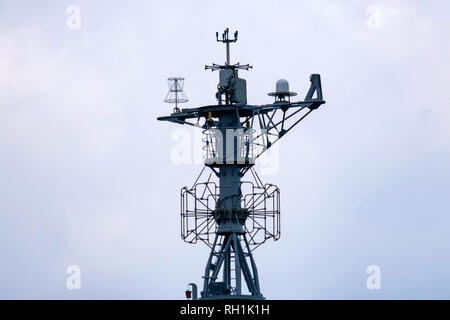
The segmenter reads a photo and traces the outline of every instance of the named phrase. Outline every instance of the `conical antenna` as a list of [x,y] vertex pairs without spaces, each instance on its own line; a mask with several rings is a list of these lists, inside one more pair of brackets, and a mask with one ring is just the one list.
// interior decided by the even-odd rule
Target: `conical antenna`
[[168,79],[168,83],[169,91],[164,100],[164,102],[169,103],[173,103],[175,104],[174,113],[178,113],[182,111],[178,108],[178,103],[186,103],[188,100],[187,96],[184,92],[183,90],[184,84],[184,78],[180,77],[171,77],[169,78]]

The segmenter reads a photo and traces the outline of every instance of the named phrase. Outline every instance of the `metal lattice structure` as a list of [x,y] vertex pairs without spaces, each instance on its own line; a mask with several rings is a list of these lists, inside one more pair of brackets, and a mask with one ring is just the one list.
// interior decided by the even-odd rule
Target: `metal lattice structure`
[[174,108],[174,113],[177,113],[181,111],[178,107],[178,103],[184,103],[188,102],[188,100],[187,96],[184,91],[184,78],[180,77],[171,77],[169,78],[168,79],[168,83],[169,91],[166,96],[164,100],[164,102],[168,103],[172,103],[175,105]]
[[[239,77],[238,71],[251,69],[251,65],[230,64],[230,44],[237,41],[237,31],[231,39],[227,28],[220,39],[216,32],[217,41],[226,44],[226,61],[224,65],[213,64],[205,67],[206,70],[219,71],[219,82],[216,95],[217,104],[192,108],[180,109],[176,106],[173,113],[168,116],[158,117],[158,120],[194,126],[203,129],[203,143],[205,166],[192,186],[181,188],[181,238],[188,243],[204,242],[211,248],[203,279],[203,288],[200,299],[264,299],[260,289],[258,272],[252,251],[269,239],[277,240],[280,236],[280,192],[277,186],[263,183],[254,169],[255,162],[263,153],[315,110],[324,103],[322,92],[320,75],[314,74],[310,76],[311,85],[303,101],[291,102],[291,98],[298,94],[289,91],[289,83],[285,80],[279,80],[276,85],[276,91],[268,94],[276,99],[273,104],[251,105],[247,103],[246,80]],[[177,103],[181,101],[176,97],[181,97],[182,86],[172,84],[174,99],[166,96],[166,100]],[[195,284],[190,284],[193,288],[193,299],[197,299],[197,288]],[[246,174],[249,180],[243,179]]]
[[[201,241],[210,247],[212,247],[217,229],[217,225],[214,218],[216,214],[215,208],[216,204],[219,199],[219,187],[214,174],[212,173],[207,174],[204,167],[199,176],[191,188],[185,187],[181,189],[181,236],[184,241],[194,244]],[[241,181],[241,189],[242,193],[241,204],[241,208],[246,209],[247,218],[243,227],[248,237],[248,241],[252,251],[269,239],[279,240],[280,234],[280,191],[278,187],[272,184],[263,184],[261,180],[254,169],[251,169],[251,177],[254,179],[247,181]],[[232,214],[228,218],[233,219]],[[206,179],[201,182],[201,178]]]

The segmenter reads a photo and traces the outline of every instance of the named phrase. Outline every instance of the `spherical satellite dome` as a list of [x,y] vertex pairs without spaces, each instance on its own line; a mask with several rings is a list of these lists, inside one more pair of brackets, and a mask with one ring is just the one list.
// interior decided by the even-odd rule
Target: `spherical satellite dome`
[[293,96],[297,95],[297,93],[289,91],[289,85],[288,81],[284,79],[281,79],[276,82],[276,91],[268,94],[270,96]]
[[284,93],[289,92],[289,85],[288,81],[284,79],[281,79],[276,82],[276,92],[279,93]]

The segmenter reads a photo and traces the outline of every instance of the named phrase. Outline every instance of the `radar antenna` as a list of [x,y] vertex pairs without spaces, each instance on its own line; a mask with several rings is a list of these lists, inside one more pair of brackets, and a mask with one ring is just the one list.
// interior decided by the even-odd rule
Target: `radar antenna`
[[183,90],[184,84],[184,78],[180,77],[169,77],[168,80],[169,91],[166,96],[164,100],[164,102],[169,103],[174,103],[175,105],[174,110],[173,108],[173,113],[178,113],[182,111],[178,108],[178,103],[184,103],[188,102],[188,100],[187,96],[184,92]]

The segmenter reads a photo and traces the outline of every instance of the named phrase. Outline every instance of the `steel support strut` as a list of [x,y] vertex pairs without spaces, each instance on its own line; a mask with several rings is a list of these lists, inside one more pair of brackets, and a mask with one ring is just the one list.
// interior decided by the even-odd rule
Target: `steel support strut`
[[[263,299],[260,289],[256,265],[250,250],[245,234],[238,234],[233,232],[222,236],[216,234],[216,239],[212,248],[205,270],[203,290],[201,299],[220,299],[226,295],[230,298],[242,298]],[[250,296],[242,295],[242,289],[241,278],[243,275]],[[218,282],[220,272],[222,272],[223,282]],[[245,244],[245,249],[242,247],[241,242]]]

